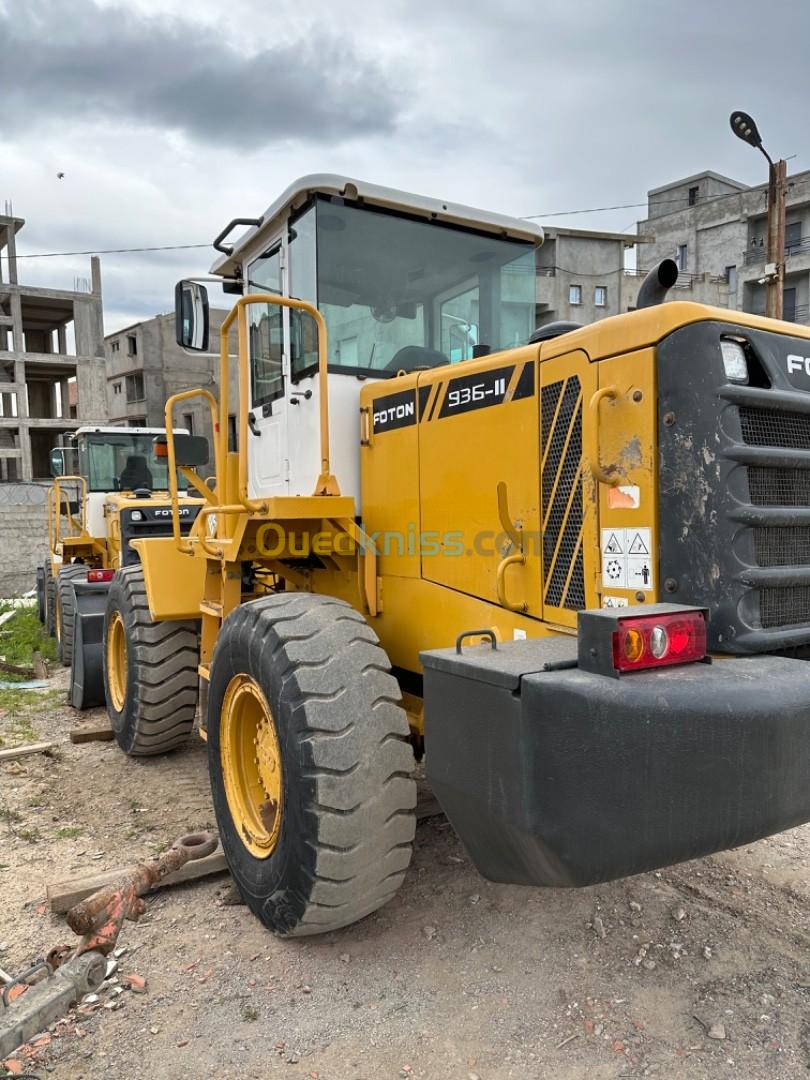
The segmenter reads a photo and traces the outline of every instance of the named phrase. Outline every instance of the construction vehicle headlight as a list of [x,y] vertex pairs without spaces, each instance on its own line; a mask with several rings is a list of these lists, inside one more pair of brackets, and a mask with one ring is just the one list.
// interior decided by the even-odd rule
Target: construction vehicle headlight
[[139,522],[143,520],[143,513],[139,510],[133,510],[131,513],[131,520],[135,522]]
[[721,350],[725,374],[730,381],[743,382],[748,382],[748,366],[744,347],[742,343],[735,340],[721,339]]

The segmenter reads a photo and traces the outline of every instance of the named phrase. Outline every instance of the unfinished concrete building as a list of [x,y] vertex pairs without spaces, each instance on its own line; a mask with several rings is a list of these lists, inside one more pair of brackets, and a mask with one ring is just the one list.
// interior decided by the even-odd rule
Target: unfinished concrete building
[[24,285],[19,283],[16,237],[26,222],[8,212],[0,217],[0,482],[27,482],[49,478],[49,452],[62,436],[83,423],[102,423],[107,417],[100,266],[98,258],[91,259],[91,279],[85,290],[70,291]]

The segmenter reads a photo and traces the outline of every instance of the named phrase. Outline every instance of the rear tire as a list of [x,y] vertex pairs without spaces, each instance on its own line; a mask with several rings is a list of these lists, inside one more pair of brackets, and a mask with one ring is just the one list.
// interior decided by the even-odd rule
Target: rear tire
[[[358,921],[390,900],[402,883],[411,858],[415,824],[416,787],[413,777],[414,757],[399,688],[378,638],[359,613],[341,600],[304,593],[284,593],[239,606],[225,621],[213,656],[209,689],[208,757],[215,811],[224,851],[233,876],[248,906],[271,931],[287,937],[325,933]],[[268,709],[260,727],[237,732],[233,699],[246,684],[254,712],[259,699]],[[278,762],[267,767],[268,728],[272,733],[269,757],[278,752]],[[249,752],[237,758],[228,752],[240,746]]]
[[50,572],[50,568],[48,564],[44,564],[42,567],[38,567],[36,573],[36,582],[37,612],[39,621],[44,625],[46,621],[46,585]]
[[46,617],[45,624],[47,632],[52,638],[56,636],[55,624],[56,604],[56,578],[50,573],[46,580],[45,588],[46,606]]
[[64,666],[68,668],[72,665],[74,633],[74,621],[76,604],[72,581],[87,577],[87,566],[83,564],[72,564],[59,570],[56,580],[56,603],[54,619],[58,648],[58,656]]
[[197,708],[199,647],[197,621],[153,621],[150,614],[142,566],[133,564],[118,571],[111,583],[106,605],[103,649],[105,694],[108,714],[115,737],[122,750],[130,756],[150,756],[164,753],[182,746],[192,729]]

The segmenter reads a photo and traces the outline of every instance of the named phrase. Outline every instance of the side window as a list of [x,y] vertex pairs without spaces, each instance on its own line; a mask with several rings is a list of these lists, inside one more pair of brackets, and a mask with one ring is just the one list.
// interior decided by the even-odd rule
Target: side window
[[[283,347],[283,309],[275,305],[262,306],[257,304],[249,307],[249,315],[251,390],[251,407],[266,405],[284,394],[284,381],[282,365]],[[251,264],[249,270],[249,283],[251,292],[281,293],[281,273],[279,248],[269,251]]]
[[[289,236],[289,289],[291,297],[317,305],[316,242],[316,206],[313,205],[290,225]],[[293,309],[290,313],[291,340],[290,345],[292,382],[298,382],[301,378],[315,373],[318,364],[317,329],[312,319],[307,313]]]

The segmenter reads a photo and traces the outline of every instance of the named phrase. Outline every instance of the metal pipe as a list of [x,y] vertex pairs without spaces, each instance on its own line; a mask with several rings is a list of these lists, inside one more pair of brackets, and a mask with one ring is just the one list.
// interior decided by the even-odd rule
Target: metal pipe
[[677,263],[673,260],[666,258],[651,269],[645,277],[640,287],[636,304],[637,309],[658,305],[664,301],[668,292],[677,281],[679,270]]

